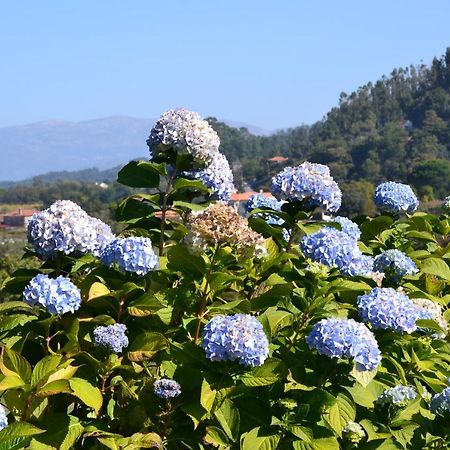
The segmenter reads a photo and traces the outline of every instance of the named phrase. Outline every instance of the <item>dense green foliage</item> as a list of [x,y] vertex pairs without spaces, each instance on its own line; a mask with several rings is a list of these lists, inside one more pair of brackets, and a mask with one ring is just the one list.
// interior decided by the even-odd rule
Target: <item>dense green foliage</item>
[[[261,258],[235,253],[233,241],[207,247],[202,253],[193,252],[186,240],[188,211],[205,208],[208,191],[201,183],[176,176],[185,163],[178,159],[170,171],[165,163],[132,162],[119,172],[119,181],[128,186],[149,189],[152,194],[142,193],[123,200],[117,211],[117,219],[127,227],[123,234],[149,236],[159,247],[161,268],[142,277],[104,266],[92,256],[62,256],[42,263],[38,271],[53,276],[67,274],[82,291],[82,308],[73,314],[49,315],[44,309],[9,300],[1,305],[1,336],[0,381],[1,401],[10,409],[10,425],[0,432],[0,449],[136,449],[140,448],[249,450],[428,449],[448,449],[450,442],[448,419],[431,414],[427,401],[419,396],[404,407],[383,411],[373,402],[384,389],[399,384],[415,386],[419,393],[438,392],[448,385],[450,370],[450,346],[447,340],[431,338],[428,332],[404,334],[379,329],[375,334],[384,359],[376,372],[361,372],[348,359],[331,359],[308,348],[305,338],[319,319],[331,316],[357,318],[356,297],[377,285],[371,278],[344,277],[335,269],[325,269],[306,260],[297,244],[300,237],[322,227],[301,204],[288,204],[278,213],[293,231],[288,243],[283,238],[280,226],[270,226],[257,216],[250,219],[252,226],[266,237],[267,255]],[[427,298],[446,308],[450,300],[450,276],[449,217],[416,213],[409,217],[388,216],[360,217],[361,246],[368,255],[390,248],[399,248],[415,260],[421,272],[404,280],[403,289],[412,297]],[[218,314],[250,313],[259,319],[270,342],[270,356],[261,367],[249,368],[234,362],[211,362],[200,347],[202,330],[208,320]],[[130,345],[119,356],[93,344],[93,329],[116,322],[126,323]],[[157,397],[152,389],[156,378],[171,377],[181,384],[182,394],[170,402]],[[5,292],[19,294],[37,271],[19,270],[5,282]],[[350,421],[358,422],[366,434],[357,445],[342,431]],[[178,219],[169,221],[166,216],[167,209],[178,211]],[[421,325],[431,330],[441,330],[431,319]]]

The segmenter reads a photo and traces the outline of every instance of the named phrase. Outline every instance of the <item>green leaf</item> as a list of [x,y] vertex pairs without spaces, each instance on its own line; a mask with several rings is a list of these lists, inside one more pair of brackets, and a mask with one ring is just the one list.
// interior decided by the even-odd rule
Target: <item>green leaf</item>
[[354,420],[356,416],[356,409],[354,403],[347,396],[342,394],[338,394],[336,398],[336,403],[326,408],[323,415],[324,419],[329,425],[333,431],[335,431],[340,437],[343,430],[349,422]]
[[385,389],[385,387],[379,383],[375,381],[371,381],[368,385],[364,387],[358,382],[352,387],[346,387],[346,389],[350,394],[354,402],[358,405],[362,406],[366,408],[373,408],[374,402]]
[[118,448],[121,450],[139,450],[143,448],[156,448],[163,449],[162,439],[158,434],[154,433],[135,433],[130,437],[117,439]]
[[186,247],[182,245],[176,245],[168,250],[168,263],[167,268],[176,272],[180,272],[192,279],[201,278],[205,274],[206,270],[205,260],[200,256],[190,253]]
[[263,386],[270,385],[282,380],[286,377],[287,373],[287,369],[285,365],[282,361],[272,358],[268,358],[262,366],[256,367],[251,370],[240,377],[240,379],[245,385],[250,387]]
[[45,397],[63,393],[71,394],[72,390],[68,380],[61,379],[59,380],[51,381],[46,384],[36,391],[36,396],[41,397]]
[[148,358],[151,358],[157,353],[168,348],[168,341],[162,334],[154,332],[143,332],[137,336],[128,348],[128,358],[132,361],[141,361]]
[[218,392],[217,390],[212,389],[210,385],[206,379],[203,379],[201,388],[200,399],[200,403],[206,411],[211,412],[212,409],[215,402],[216,396]]
[[154,314],[158,311],[166,307],[158,298],[153,292],[148,292],[129,303],[128,308],[129,314],[138,317],[142,317]]
[[19,438],[27,437],[39,434],[45,431],[37,427],[26,422],[14,422],[7,426],[7,427],[0,431],[0,444],[8,443],[13,440]]
[[174,181],[173,188],[172,192],[175,192],[181,189],[186,189],[203,192],[208,193],[212,191],[200,180],[195,180],[179,177]]
[[280,435],[272,428],[268,428],[256,427],[251,430],[243,435],[241,439],[241,450],[276,450],[280,439]]
[[21,355],[8,347],[4,347],[0,359],[0,369],[2,373],[6,376],[17,376],[21,378],[25,383],[29,383],[31,378],[31,367],[27,360]]
[[215,416],[218,421],[228,437],[233,441],[237,440],[239,436],[240,419],[239,410],[232,401],[226,398],[222,403],[220,407],[215,411]]
[[69,385],[72,390],[74,395],[80,399],[84,404],[93,409],[97,414],[102,406],[103,400],[102,395],[99,389],[91,384],[87,381],[81,378],[74,377],[69,380]]
[[12,375],[4,378],[0,383],[0,391],[5,391],[11,389],[16,389],[27,385],[26,384],[21,378],[17,376]]
[[32,307],[24,302],[22,301],[6,301],[8,302],[0,303],[0,313],[2,314],[9,311],[14,310],[18,310],[31,311]]
[[358,369],[356,363],[350,373],[351,377],[352,375],[363,387],[367,387],[370,382],[372,381],[375,376],[377,372],[377,369],[376,369],[372,371],[363,371]]
[[40,425],[45,428],[45,432],[33,438],[29,447],[29,450],[70,450],[74,448],[75,444],[81,436],[84,430],[84,429],[78,418],[70,415],[62,414],[53,414],[53,415],[46,417]]
[[442,259],[432,257],[428,258],[421,263],[420,268],[421,272],[437,276],[442,278],[446,280],[446,281],[450,281],[450,269],[446,262]]
[[31,384],[33,387],[37,385],[40,380],[54,372],[55,372],[63,360],[65,358],[61,355],[51,355],[45,357],[38,361],[33,370],[31,378]]
[[131,187],[154,188],[159,187],[160,175],[164,175],[165,170],[164,165],[160,165],[149,162],[141,161],[132,161],[126,165],[119,171],[117,181],[122,184]]
[[177,200],[172,202],[172,209],[176,210],[179,209],[187,209],[191,211],[201,211],[205,209],[207,205],[198,204]]
[[215,447],[228,447],[230,444],[228,439],[226,435],[220,428],[211,426],[206,428],[206,434],[203,439],[204,442],[211,445]]

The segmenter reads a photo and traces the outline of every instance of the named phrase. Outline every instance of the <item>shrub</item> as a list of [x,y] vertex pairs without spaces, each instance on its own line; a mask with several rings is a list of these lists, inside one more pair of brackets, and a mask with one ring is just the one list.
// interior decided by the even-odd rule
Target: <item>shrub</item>
[[[450,348],[446,338],[450,293],[449,242],[450,224],[448,215],[393,213],[357,219],[361,236],[353,223],[350,235],[339,229],[349,223],[341,218],[326,224],[312,219],[316,204],[335,210],[340,202],[340,191],[325,166],[305,164],[274,177],[275,192],[284,200],[281,204],[255,204],[247,221],[223,203],[211,203],[221,186],[204,184],[194,172],[207,170],[219,154],[216,137],[198,116],[181,109],[164,115],[150,135],[151,161],[132,161],[117,174],[119,183],[148,190],[124,199],[117,209],[117,219],[126,227],[119,238],[100,226],[89,232],[90,218],[71,205],[83,221],[45,221],[46,233],[31,235],[27,256],[39,259],[39,269],[19,269],[3,283],[6,295],[25,294],[24,300],[0,303],[0,393],[0,449],[131,449],[135,448],[265,450],[408,449],[449,448],[448,399]],[[403,271],[399,278],[371,271],[373,259],[389,250],[400,250],[419,270]],[[348,270],[355,259],[366,261],[362,271]],[[318,240],[317,233],[327,226],[323,233],[334,238]],[[408,326],[398,326],[396,319],[408,319]]]

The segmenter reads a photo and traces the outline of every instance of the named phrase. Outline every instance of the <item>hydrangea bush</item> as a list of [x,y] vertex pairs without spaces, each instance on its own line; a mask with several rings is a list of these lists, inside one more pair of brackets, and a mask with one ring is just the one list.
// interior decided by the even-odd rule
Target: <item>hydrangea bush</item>
[[[129,162],[118,174],[119,183],[141,189],[119,205],[115,217],[124,226],[120,236],[114,236],[108,226],[89,216],[72,202],[60,201],[33,217],[29,225],[29,244],[23,256],[41,261],[39,270],[20,269],[4,282],[0,307],[0,449],[110,449],[227,450],[450,449],[450,346],[447,338],[450,294],[450,222],[445,210],[440,217],[417,211],[417,199],[408,186],[387,182],[373,193],[381,212],[374,217],[358,217],[352,222],[341,215],[327,223],[314,220],[316,208],[336,213],[341,203],[341,191],[325,165],[306,162],[283,170],[273,178],[273,194],[281,202],[254,197],[249,204],[250,218],[241,217],[227,201],[233,188],[228,163],[220,152],[218,136],[208,123],[192,112],[180,108],[164,114],[149,134],[150,160]],[[9,295],[22,294],[22,300],[9,300]]]

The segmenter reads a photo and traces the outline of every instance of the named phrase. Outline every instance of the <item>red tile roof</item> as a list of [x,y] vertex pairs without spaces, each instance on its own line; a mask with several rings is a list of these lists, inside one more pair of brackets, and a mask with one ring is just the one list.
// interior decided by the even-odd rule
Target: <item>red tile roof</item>
[[9,216],[18,216],[29,217],[38,212],[39,212],[39,210],[31,209],[19,209],[19,210],[4,214],[4,217]]
[[268,159],[268,161],[275,162],[284,162],[288,160],[288,158],[287,157],[279,156],[275,156],[273,157]]
[[[248,192],[238,193],[233,193],[231,196],[231,201],[247,201],[252,195],[257,194],[258,194],[258,192],[252,191],[246,191]],[[269,192],[261,192],[261,194],[265,196],[270,198],[274,196]]]

